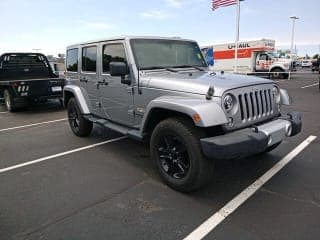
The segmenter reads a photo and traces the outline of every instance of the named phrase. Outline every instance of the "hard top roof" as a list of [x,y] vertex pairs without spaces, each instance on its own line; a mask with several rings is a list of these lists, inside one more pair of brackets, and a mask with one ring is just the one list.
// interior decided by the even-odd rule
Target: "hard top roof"
[[67,49],[78,47],[82,45],[85,45],[97,43],[107,41],[125,40],[136,39],[155,39],[174,40],[191,41],[195,42],[195,40],[188,39],[184,39],[179,37],[170,37],[152,36],[120,36],[116,37],[104,38],[100,39],[92,40],[78,43],[67,46]]

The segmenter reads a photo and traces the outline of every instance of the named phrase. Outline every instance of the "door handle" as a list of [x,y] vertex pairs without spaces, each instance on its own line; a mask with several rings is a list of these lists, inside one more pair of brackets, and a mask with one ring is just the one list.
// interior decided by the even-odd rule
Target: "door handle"
[[84,82],[87,83],[88,81],[85,77],[84,78],[80,78],[80,82]]
[[104,79],[102,81],[98,81],[97,83],[103,85],[107,85],[110,83],[108,82]]

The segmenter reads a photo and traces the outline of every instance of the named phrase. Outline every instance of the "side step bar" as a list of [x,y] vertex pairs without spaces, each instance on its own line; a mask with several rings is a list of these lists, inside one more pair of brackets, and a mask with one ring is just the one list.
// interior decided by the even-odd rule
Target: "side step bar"
[[87,119],[87,120],[100,125],[107,128],[120,133],[124,135],[127,135],[132,138],[136,140],[142,141],[143,137],[138,130],[130,128],[126,126],[120,125],[107,120],[96,117],[90,114],[91,115],[83,115],[84,118]]

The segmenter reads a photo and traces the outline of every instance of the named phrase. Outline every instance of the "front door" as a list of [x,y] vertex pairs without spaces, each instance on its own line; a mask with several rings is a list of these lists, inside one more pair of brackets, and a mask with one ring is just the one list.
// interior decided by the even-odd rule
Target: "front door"
[[122,41],[113,41],[111,42],[103,43],[100,49],[101,53],[101,58],[102,66],[101,73],[99,79],[99,93],[100,99],[102,106],[102,113],[104,117],[112,121],[123,124],[123,125],[132,126],[134,117],[133,112],[133,91],[131,85],[123,84],[121,82],[121,77],[114,77],[110,75],[110,62],[127,62],[127,59],[124,44]]
[[95,115],[101,116],[101,104],[99,98],[99,94],[97,86],[98,82],[97,65],[97,46],[95,45],[91,45],[82,48],[81,59],[81,65],[80,84],[84,91],[87,95],[87,97],[89,100],[89,104],[90,112],[94,114]]

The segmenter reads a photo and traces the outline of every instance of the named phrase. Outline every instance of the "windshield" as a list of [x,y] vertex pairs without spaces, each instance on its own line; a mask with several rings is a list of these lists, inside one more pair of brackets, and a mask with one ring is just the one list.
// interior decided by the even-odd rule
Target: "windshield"
[[268,52],[268,55],[272,58],[279,58],[280,57],[278,53],[274,52]]
[[137,67],[142,70],[151,69],[171,68],[180,67],[208,67],[203,57],[199,47],[195,42],[176,40],[150,39],[131,39],[131,45],[135,59]]

